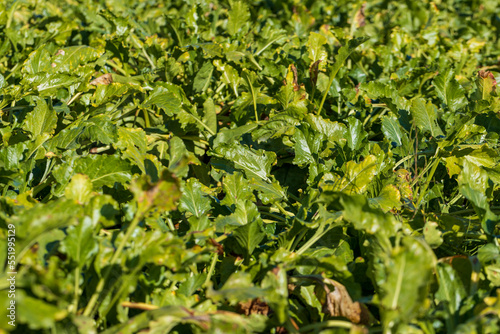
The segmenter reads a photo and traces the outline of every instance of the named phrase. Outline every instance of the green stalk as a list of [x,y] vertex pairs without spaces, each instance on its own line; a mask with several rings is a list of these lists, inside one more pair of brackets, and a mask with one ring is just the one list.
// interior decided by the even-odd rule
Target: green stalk
[[129,75],[128,73],[116,64],[115,63],[108,60],[104,63],[109,66],[112,67],[123,75],[128,77]]
[[150,128],[150,122],[148,110],[144,109],[143,110],[142,108],[145,121],[145,124],[146,128]]
[[285,221],[287,220],[282,217],[278,215],[274,214],[270,212],[267,212],[263,211],[259,213],[262,214],[263,214],[273,218],[276,220],[280,221],[281,222],[287,222]]
[[255,117],[257,124],[259,123],[258,112],[257,110],[256,97],[253,85],[251,83],[247,73],[244,74],[246,74],[244,77],[250,89],[252,96]]
[[299,332],[303,333],[304,332],[315,331],[315,332],[325,328],[340,328],[349,329],[353,328],[354,325],[350,322],[341,320],[328,320],[330,321],[319,322],[307,325],[299,329]]
[[325,92],[321,101],[318,111],[317,110],[317,115],[320,115],[322,109],[329,91],[337,74],[340,69],[340,66],[334,66],[334,68],[330,76],[330,79]]
[[313,236],[295,253],[299,255],[300,255],[304,253],[306,251],[315,243],[325,235],[333,226],[330,225],[327,227],[323,225],[320,225]]
[[278,208],[280,212],[286,216],[290,217],[294,217],[295,216],[294,214],[287,211],[278,203],[277,202],[273,204]]
[[288,250],[291,251],[295,250],[299,243],[308,231],[309,230],[307,227],[303,227],[303,229],[299,234],[294,237],[293,242]]
[[76,314],[78,310],[79,298],[79,285],[80,269],[78,266],[75,270],[75,275],[74,290],[73,309],[73,313],[75,313]]
[[[106,317],[110,310],[120,297],[125,289],[128,287],[128,283],[125,279],[123,283],[124,284],[121,284],[118,290],[114,295],[107,307],[100,316],[101,319]],[[136,266],[134,269],[127,277],[130,280],[131,277],[134,277],[137,273],[142,267],[143,266]],[[113,287],[116,283],[116,280],[113,285]]]
[[419,197],[417,203],[417,208],[420,207],[421,203],[431,181],[438,166],[441,159],[442,158],[438,157],[439,151],[439,146],[436,152],[436,159],[432,164],[432,168],[429,173],[426,181],[421,191],[420,192]]
[[99,281],[96,288],[87,305],[84,311],[83,315],[89,317],[91,315],[101,293],[102,292],[111,272],[111,267],[116,264],[118,259],[121,254],[126,243],[132,234],[134,229],[139,223],[141,219],[142,215],[137,213],[136,215],[128,228],[126,233],[112,257],[108,266],[107,266],[104,274]]
[[218,259],[218,255],[219,254],[215,253],[212,259],[210,266],[209,271],[206,278],[204,285],[206,288],[211,279],[211,275],[212,276],[215,269],[216,264]]

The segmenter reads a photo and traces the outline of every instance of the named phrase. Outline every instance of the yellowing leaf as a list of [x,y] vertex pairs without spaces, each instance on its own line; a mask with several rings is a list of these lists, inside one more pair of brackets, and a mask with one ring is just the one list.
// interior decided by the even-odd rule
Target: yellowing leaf
[[346,165],[346,172],[343,178],[339,187],[339,190],[345,192],[349,194],[362,193],[366,190],[367,187],[373,179],[376,173],[377,163],[377,158],[373,155],[368,155],[363,161],[358,164],[353,161],[349,161]]
[[72,178],[70,182],[65,189],[65,196],[69,199],[74,199],[77,203],[82,204],[87,203],[92,195],[92,183],[87,175],[79,174],[75,174]]

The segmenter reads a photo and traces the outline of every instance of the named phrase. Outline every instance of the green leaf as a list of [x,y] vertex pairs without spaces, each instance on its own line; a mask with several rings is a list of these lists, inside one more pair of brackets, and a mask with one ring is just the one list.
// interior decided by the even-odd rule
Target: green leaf
[[78,203],[81,204],[87,203],[90,199],[92,195],[92,183],[87,175],[80,174],[76,174],[72,177],[70,182],[65,189],[65,194],[66,198],[74,200]]
[[244,250],[247,257],[251,256],[256,248],[265,237],[265,232],[263,232],[262,221],[259,219],[244,225],[240,227],[233,231],[233,236],[240,247]]
[[69,226],[66,232],[67,234],[66,238],[62,242],[63,252],[69,256],[77,265],[80,268],[87,264],[91,258],[98,250],[98,244],[95,238],[94,231],[94,226],[90,217],[87,216],[80,222],[76,225]]
[[396,147],[403,145],[403,134],[401,131],[399,122],[397,118],[392,114],[388,114],[390,115],[385,115],[382,119],[382,130],[386,138],[396,145]]
[[49,72],[51,69],[50,59],[51,57],[50,53],[46,49],[45,47],[41,47],[36,50],[30,54],[28,58],[25,62],[22,71],[27,74],[35,74],[41,72]]
[[447,105],[450,110],[454,112],[464,107],[467,103],[464,91],[460,85],[455,78],[454,72],[450,67],[443,72],[438,75],[433,81],[436,93],[445,105]]
[[340,48],[337,55],[335,57],[335,61],[331,69],[329,77],[329,81],[326,89],[322,99],[317,113],[320,114],[329,91],[338,72],[352,52],[354,52],[354,50],[368,39],[368,37],[362,37],[349,40],[347,45]]
[[115,82],[105,85],[98,85],[95,91],[90,100],[92,106],[97,107],[127,93],[131,87],[129,85]]
[[294,133],[293,138],[295,142],[295,157],[293,161],[296,165],[302,166],[315,163],[315,158],[322,143],[324,136],[320,133],[318,133],[307,127],[303,127],[299,130],[298,128]]
[[232,36],[236,35],[240,30],[246,23],[250,17],[248,6],[245,2],[241,1],[233,1],[231,0],[229,1],[231,8],[228,14],[228,20],[227,27],[228,33]]
[[111,116],[105,115],[98,115],[90,119],[82,124],[85,129],[84,133],[84,137],[88,137],[91,141],[97,142],[108,145],[116,142],[118,138],[117,137],[117,127],[112,120]]
[[23,129],[31,133],[34,138],[44,133],[52,134],[57,126],[57,115],[53,108],[48,106],[44,99],[38,99],[37,104],[34,110],[27,115],[25,123]]
[[118,130],[118,140],[115,144],[115,147],[119,149],[123,152],[123,156],[127,158],[134,163],[140,168],[143,173],[146,173],[146,168],[145,163],[147,148],[147,141],[145,132],[141,129],[133,129],[120,127]]
[[260,216],[257,206],[251,201],[249,200],[239,201],[233,213],[228,216],[219,216],[216,220],[216,232],[222,232],[227,233],[236,228],[259,221],[262,222]]
[[217,132],[217,117],[215,105],[213,99],[209,98],[203,103],[204,111],[203,122],[215,135]]
[[167,115],[171,116],[181,111],[181,107],[183,99],[183,93],[181,89],[172,84],[164,84],[156,85],[152,92],[142,104],[143,108],[148,108],[152,106],[156,106],[160,108],[165,111]]
[[437,122],[437,115],[436,108],[430,101],[426,103],[424,99],[420,97],[413,99],[410,110],[416,125],[424,132],[430,132],[433,137],[444,135],[442,131]]
[[59,308],[55,305],[46,302],[40,299],[30,296],[23,290],[19,289],[16,293],[16,308],[24,310],[18,314],[20,324],[26,324],[32,330],[37,330],[53,328],[56,322],[64,319],[67,315],[67,311]]
[[201,68],[197,73],[194,79],[193,86],[194,91],[197,92],[203,92],[210,86],[210,82],[212,77],[212,75],[214,68],[210,61],[206,61]]
[[306,45],[308,50],[308,56],[312,63],[313,63],[319,60],[323,61],[327,58],[327,53],[324,49],[323,45],[327,43],[326,37],[320,34],[313,32],[311,32],[309,36],[308,41]]
[[424,237],[429,246],[434,249],[440,247],[443,242],[442,233],[440,229],[438,223],[431,221],[427,221],[425,224],[423,231]]
[[216,148],[214,154],[230,162],[234,167],[236,169],[244,171],[246,176],[250,179],[254,177],[269,181],[269,176],[272,164],[273,164],[276,158],[276,153],[267,151],[250,149],[242,145],[234,144],[230,145],[222,145]]
[[236,173],[226,175],[223,180],[223,187],[225,195],[223,201],[222,199],[221,204],[229,206],[236,206],[240,203],[253,198],[254,197],[251,190],[248,180],[246,180],[240,172],[234,172]]
[[378,279],[376,283],[378,287],[380,301],[383,308],[382,318],[382,322],[386,328],[396,327],[400,323],[406,323],[417,317],[425,308],[424,304],[429,290],[429,281],[432,275],[435,260],[433,252],[417,239],[409,237],[404,237],[401,245],[392,250],[391,254],[381,255],[384,262],[384,267],[376,269],[384,271],[383,278]]
[[445,307],[451,317],[460,309],[461,302],[467,295],[465,288],[461,279],[453,267],[446,263],[439,263],[436,269],[439,286],[439,288],[435,295],[436,301]]
[[51,60],[52,62],[50,66],[53,72],[62,73],[69,73],[73,71],[79,67],[79,66],[95,60],[100,57],[102,53],[91,47],[83,45],[67,47],[58,50]]
[[224,84],[230,86],[233,91],[236,97],[238,97],[239,96],[237,88],[238,88],[240,79],[237,70],[230,65],[229,64],[225,64],[220,60],[218,60],[218,59],[213,61],[213,63],[221,74],[220,80],[221,78],[221,80]]
[[347,143],[350,148],[354,151],[355,151],[361,148],[361,145],[363,141],[367,136],[367,134],[364,130],[362,124],[358,119],[351,117],[348,120],[349,125],[347,133]]
[[287,192],[283,188],[277,181],[273,180],[271,184],[261,179],[252,179],[250,184],[253,189],[258,191],[258,196],[262,203],[266,205],[269,204],[281,201],[286,200],[287,196]]
[[244,301],[264,296],[266,290],[256,287],[252,282],[252,278],[250,274],[245,272],[234,272],[227,280],[222,287],[217,291],[210,289],[207,292],[207,297],[215,300],[223,298],[227,299],[229,303],[234,305],[241,301]]
[[[356,229],[364,231],[369,234],[385,236],[388,240],[389,237],[394,236],[400,227],[400,225],[392,215],[385,214],[379,209],[375,209],[369,206],[367,198],[359,195],[348,196],[344,195],[340,197],[340,202],[343,207],[343,212],[345,219],[353,224]],[[322,197],[326,198],[332,196],[327,191]]]
[[82,208],[72,200],[61,200],[57,201],[53,201],[44,205],[40,204],[35,205],[33,208],[23,211],[23,215],[14,219],[16,226],[16,244],[17,256],[19,256],[39,238],[50,231],[67,225],[79,218],[82,213]]
[[367,187],[373,179],[376,173],[377,167],[377,159],[374,155],[369,155],[361,162],[357,164],[353,161],[349,161],[345,166],[346,171],[345,175],[342,180],[340,186],[340,190],[349,193],[361,193],[365,191]]
[[57,181],[64,185],[68,183],[71,176],[78,173],[87,175],[92,183],[94,189],[100,189],[104,184],[112,188],[115,182],[122,183],[126,183],[130,181],[132,177],[129,163],[116,156],[91,155],[87,157],[74,159],[65,164],[58,166],[54,168],[54,176]]
[[385,212],[387,212],[394,209],[394,208],[399,209],[401,206],[401,195],[398,189],[393,185],[386,185],[380,192],[378,196],[374,198],[369,199],[370,203],[375,205],[381,208]]
[[182,189],[182,196],[179,203],[179,209],[190,213],[195,216],[199,218],[204,215],[207,211],[211,209],[210,200],[207,196],[201,189],[202,185],[199,181],[193,178],[189,178],[186,182]]
[[342,146],[344,146],[346,140],[345,139],[347,136],[347,129],[345,125],[341,123],[337,122],[333,122],[320,116],[316,116],[312,114],[308,114],[306,117],[307,122],[311,125],[312,129],[321,133],[330,141],[340,144]]

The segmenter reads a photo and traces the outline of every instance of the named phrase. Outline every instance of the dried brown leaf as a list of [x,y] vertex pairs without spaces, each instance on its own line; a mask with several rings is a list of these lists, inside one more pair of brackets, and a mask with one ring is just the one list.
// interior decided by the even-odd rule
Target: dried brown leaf
[[[340,283],[324,277],[322,284],[316,286],[316,291],[317,295],[324,295],[322,302],[322,310],[324,313],[334,317],[344,317],[353,323],[368,325],[370,320],[369,312],[365,306],[358,302],[354,302],[350,296],[344,285],[340,284]],[[323,289],[323,291],[317,290],[319,289]]]
[[94,86],[103,85],[108,85],[112,83],[113,83],[113,81],[112,74],[108,73],[98,77],[90,82],[91,85],[96,85]]
[[366,24],[365,16],[365,12],[366,2],[362,4],[360,8],[357,12],[355,16],[354,21],[356,28],[364,27]]
[[269,305],[258,298],[244,302],[239,302],[237,306],[237,312],[241,314],[243,314],[247,316],[255,314],[268,315],[270,310]]

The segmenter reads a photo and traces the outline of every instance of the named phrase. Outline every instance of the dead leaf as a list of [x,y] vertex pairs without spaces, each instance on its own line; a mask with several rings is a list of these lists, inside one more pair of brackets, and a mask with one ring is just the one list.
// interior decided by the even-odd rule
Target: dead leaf
[[354,302],[344,286],[338,282],[327,278],[324,278],[321,284],[316,285],[315,292],[322,304],[322,310],[324,313],[334,317],[344,317],[353,323],[368,325],[370,321],[369,312],[365,305],[358,302]]
[[354,21],[356,28],[364,27],[366,24],[365,17],[365,13],[364,11],[366,6],[366,2],[362,4],[360,8],[357,12],[355,16]]
[[107,85],[113,83],[113,81],[112,74],[108,73],[98,77],[90,82],[90,84],[95,86],[102,85]]
[[255,314],[268,315],[270,310],[268,304],[262,301],[258,298],[244,302],[239,302],[237,306],[237,312],[241,314],[243,314],[247,316]]

